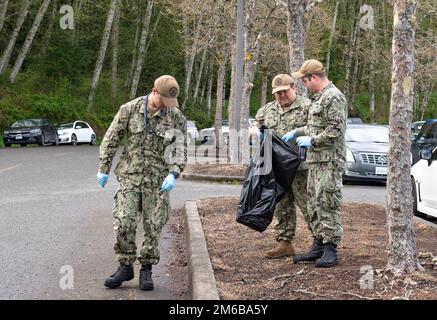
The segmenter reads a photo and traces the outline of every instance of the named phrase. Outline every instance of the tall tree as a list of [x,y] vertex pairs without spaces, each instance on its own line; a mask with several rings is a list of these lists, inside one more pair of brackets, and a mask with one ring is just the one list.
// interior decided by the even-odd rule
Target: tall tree
[[3,53],[0,63],[0,76],[4,72],[9,64],[10,58],[17,39],[19,33],[28,13],[30,4],[30,0],[25,0],[22,5],[19,13],[17,21],[16,19],[16,24],[7,46]]
[[417,254],[415,234],[413,226],[412,186],[410,176],[411,161],[410,156],[410,127],[412,116],[414,62],[414,52],[417,2],[413,0],[394,0],[394,15],[392,53],[393,57],[392,64],[392,89],[390,111],[390,145],[388,155],[387,202],[387,221],[389,237],[389,249],[387,270],[398,276],[410,273],[421,269]]
[[327,56],[325,65],[326,69],[326,75],[329,75],[330,61],[332,45],[333,40],[336,28],[337,17],[338,15],[338,10],[340,2],[341,1],[337,0],[335,5],[333,21],[332,20],[331,30],[329,38],[327,52]]
[[16,77],[20,71],[25,58],[26,58],[27,54],[30,50],[33,40],[38,30],[42,20],[49,5],[51,0],[44,0],[39,9],[32,26],[28,33],[25,41],[15,63],[10,76],[10,81],[14,84]]
[[116,8],[118,4],[118,0],[111,0],[111,3],[103,33],[101,44],[92,81],[91,90],[88,99],[88,106],[87,111],[89,112],[93,104],[95,93],[100,76],[108,44],[112,25]]
[[120,6],[117,6],[115,13],[113,25],[112,30],[112,59],[111,68],[112,66],[111,75],[111,83],[112,81],[111,95],[114,100],[117,96],[117,86],[118,60],[118,56],[119,28],[119,22],[120,10]]
[[150,23],[153,11],[154,0],[148,0],[146,11],[146,15],[144,17],[142,33],[140,41],[139,49],[137,58],[136,65],[132,81],[131,89],[130,94],[130,99],[134,99],[136,95],[142,70],[142,68],[146,53],[146,42],[149,35],[149,31]]
[[3,28],[4,23],[7,10],[8,6],[8,4],[9,0],[3,0],[1,4],[0,11],[0,34]]

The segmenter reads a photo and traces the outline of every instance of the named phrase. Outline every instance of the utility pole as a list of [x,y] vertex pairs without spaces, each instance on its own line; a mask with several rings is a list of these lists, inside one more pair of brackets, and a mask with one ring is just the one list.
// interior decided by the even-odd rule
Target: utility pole
[[230,150],[231,158],[231,163],[240,163],[241,159],[239,159],[239,152],[240,144],[239,140],[240,122],[240,116],[242,100],[243,86],[243,76],[244,54],[244,33],[243,29],[244,17],[244,10],[245,0],[238,0],[237,9],[236,37],[236,52],[235,56],[236,62],[235,89],[235,103],[233,115],[234,117],[234,126],[235,124],[234,132],[230,132],[230,137],[234,143],[230,144],[234,147]]

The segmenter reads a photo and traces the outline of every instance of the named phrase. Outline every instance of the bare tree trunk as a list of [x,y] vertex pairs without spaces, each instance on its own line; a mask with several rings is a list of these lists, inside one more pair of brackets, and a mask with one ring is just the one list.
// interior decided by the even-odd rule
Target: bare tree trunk
[[215,131],[217,155],[219,151],[219,142],[222,138],[220,133],[222,126],[222,121],[223,99],[223,91],[224,81],[226,70],[226,65],[228,57],[228,48],[225,48],[223,54],[219,60],[219,65],[217,81],[216,96],[215,124],[214,127]]
[[[189,92],[190,86],[193,67],[194,61],[196,54],[200,34],[200,30],[202,25],[202,20],[203,16],[201,16],[197,22],[192,45],[190,49],[187,46],[186,50],[188,50],[186,57],[186,74],[184,88],[184,99],[181,107],[183,111],[187,101],[189,97]],[[188,24],[184,27],[188,29]],[[188,30],[184,31],[189,34]]]
[[346,71],[344,87],[343,91],[346,99],[349,112],[354,110],[353,102],[351,100],[352,78],[351,75],[353,66],[353,62],[356,54],[357,46],[357,41],[359,29],[359,18],[360,20],[359,9],[362,4],[362,0],[358,0],[358,12],[355,7],[354,23],[352,26],[348,47],[346,63]]
[[267,69],[266,71],[265,69],[262,74],[262,78],[261,95],[260,107],[266,105],[267,101],[268,80],[268,78]]
[[3,0],[2,3],[0,11],[0,33],[1,33],[4,23],[7,10],[8,6],[8,4],[9,0]]
[[411,166],[410,155],[410,126],[412,117],[414,58],[416,8],[417,4],[415,0],[394,0],[394,15],[392,51],[393,55],[392,78],[392,88],[390,114],[390,144],[388,156],[387,203],[387,221],[389,237],[389,249],[387,270],[396,276],[401,276],[422,269],[418,260],[412,212],[413,213],[410,171]]
[[145,50],[145,54],[147,54],[152,40],[157,28],[162,12],[162,10],[160,10],[158,14],[152,30],[148,39]]
[[14,83],[19,72],[20,71],[25,58],[30,49],[34,38],[39,28],[41,22],[49,5],[51,0],[44,0],[40,7],[36,17],[32,26],[28,34],[21,50],[18,56],[14,66],[11,73],[10,79],[11,83]]
[[339,5],[340,1],[338,0],[337,0],[335,6],[334,16],[333,21],[331,26],[331,30],[329,39],[327,51],[326,66],[326,73],[327,77],[329,75],[330,59],[331,55],[332,43],[334,36],[336,28],[336,24],[338,12]]
[[106,22],[103,34],[101,43],[98,57],[93,77],[92,82],[91,90],[88,99],[88,104],[87,111],[89,112],[93,104],[96,88],[98,83],[108,44],[112,25],[116,8],[119,0],[112,0],[111,3]]
[[200,81],[202,77],[203,70],[207,52],[207,48],[205,48],[203,52],[199,68],[196,80],[195,89],[193,98],[194,102],[197,100],[199,90],[200,82]]
[[227,146],[228,150],[227,154],[228,158],[228,163],[234,164],[238,163],[238,152],[233,152],[238,146],[238,136],[237,127],[235,121],[235,113],[237,109],[235,103],[235,92],[236,70],[236,41],[235,37],[232,37],[231,44],[231,72],[230,91],[228,111],[229,127],[229,142]]
[[370,97],[369,101],[370,115],[371,120],[374,120],[375,108],[375,64],[377,56],[376,39],[376,24],[373,29],[370,36],[371,46],[371,54],[369,68],[369,89]]
[[81,14],[82,0],[76,0],[74,6],[74,41],[77,45],[79,38],[80,18]]
[[130,95],[130,99],[134,99],[137,93],[138,86],[142,70],[142,67],[146,52],[145,50],[147,37],[148,37],[151,18],[152,14],[152,10],[154,5],[154,0],[148,0],[145,18],[143,24],[142,34],[140,42],[139,52],[136,63],[136,66],[132,82]]
[[23,3],[22,7],[20,8],[20,12],[17,20],[14,29],[7,46],[3,53],[0,63],[0,76],[4,72],[9,64],[9,63],[13,49],[19,33],[27,15],[30,4],[30,0],[25,0]]
[[[304,14],[307,1],[301,0],[288,0],[287,11],[287,35],[289,46],[289,51],[290,71],[291,73],[296,71],[300,68],[304,61],[304,45],[306,36],[306,32],[305,28],[306,20]],[[306,95],[306,90],[301,81],[296,83],[297,87],[297,92],[302,95]]]
[[207,97],[207,116],[209,120],[211,117],[211,113],[212,95],[212,91],[213,73],[213,69],[211,68],[210,76],[208,80]]
[[124,86],[126,88],[132,83],[132,79],[135,67],[138,52],[139,40],[138,42],[139,36],[139,32],[141,24],[141,19],[142,13],[140,3],[141,5],[141,1],[138,1],[138,13],[136,23],[136,28],[134,44],[134,52],[132,58],[130,69],[127,77],[125,81]]
[[426,85],[423,96],[422,103],[420,110],[421,110],[420,120],[423,120],[425,112],[429,103],[430,96],[433,90],[432,84],[430,83],[427,84],[429,85]]
[[119,24],[120,6],[117,6],[115,13],[113,26],[112,33],[112,62],[111,66],[112,66],[111,74],[112,82],[111,95],[113,99],[117,99],[117,88],[118,58],[118,54]]
[[52,12],[50,18],[48,27],[43,43],[41,50],[40,56],[44,58],[47,49],[49,45],[54,26],[55,22],[58,12],[58,0],[54,0],[52,4]]

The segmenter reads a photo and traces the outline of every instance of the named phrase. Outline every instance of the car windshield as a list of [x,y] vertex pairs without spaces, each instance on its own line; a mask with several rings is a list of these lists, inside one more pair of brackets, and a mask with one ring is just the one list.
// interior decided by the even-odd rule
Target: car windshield
[[67,123],[65,124],[60,124],[58,128],[60,129],[64,129],[73,128],[73,123]]
[[229,121],[227,120],[222,120],[222,126],[229,126]]
[[389,131],[387,127],[358,127],[356,128],[347,128],[345,137],[347,142],[368,142],[385,143],[389,143]]
[[37,124],[34,120],[30,120],[30,119],[28,120],[23,120],[17,121],[14,123],[13,123],[11,127],[13,128],[24,127],[30,127],[37,126]]

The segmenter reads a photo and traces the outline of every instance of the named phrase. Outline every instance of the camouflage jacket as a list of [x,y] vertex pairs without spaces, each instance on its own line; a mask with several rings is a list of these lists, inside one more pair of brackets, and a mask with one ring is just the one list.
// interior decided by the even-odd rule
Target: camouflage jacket
[[121,106],[106,133],[100,147],[100,160],[99,171],[108,174],[111,168],[111,164],[122,138],[126,136],[125,146],[121,157],[114,171],[120,184],[136,187],[159,187],[166,175],[172,171],[180,174],[185,167],[187,154],[185,145],[186,133],[186,119],[178,108],[167,108],[153,114],[147,113],[147,126],[146,131],[144,118],[145,106],[145,97],[139,97]]
[[[307,149],[307,162],[335,162],[337,167],[344,165],[346,156],[345,136],[347,113],[347,104],[344,96],[336,86],[331,83],[312,97],[312,103],[310,107],[307,126],[305,134],[315,139],[315,147]],[[302,132],[297,133],[302,135]]]
[[[298,129],[303,132],[305,131],[305,127],[307,123],[308,112],[312,101],[302,96],[297,96],[294,102],[288,107],[284,109],[275,101],[269,103],[259,109],[255,117],[255,122],[251,125],[259,128],[263,125],[270,129],[272,129],[281,137],[293,129]],[[307,169],[304,163],[301,163],[299,170]],[[294,139],[292,143],[296,143]]]

